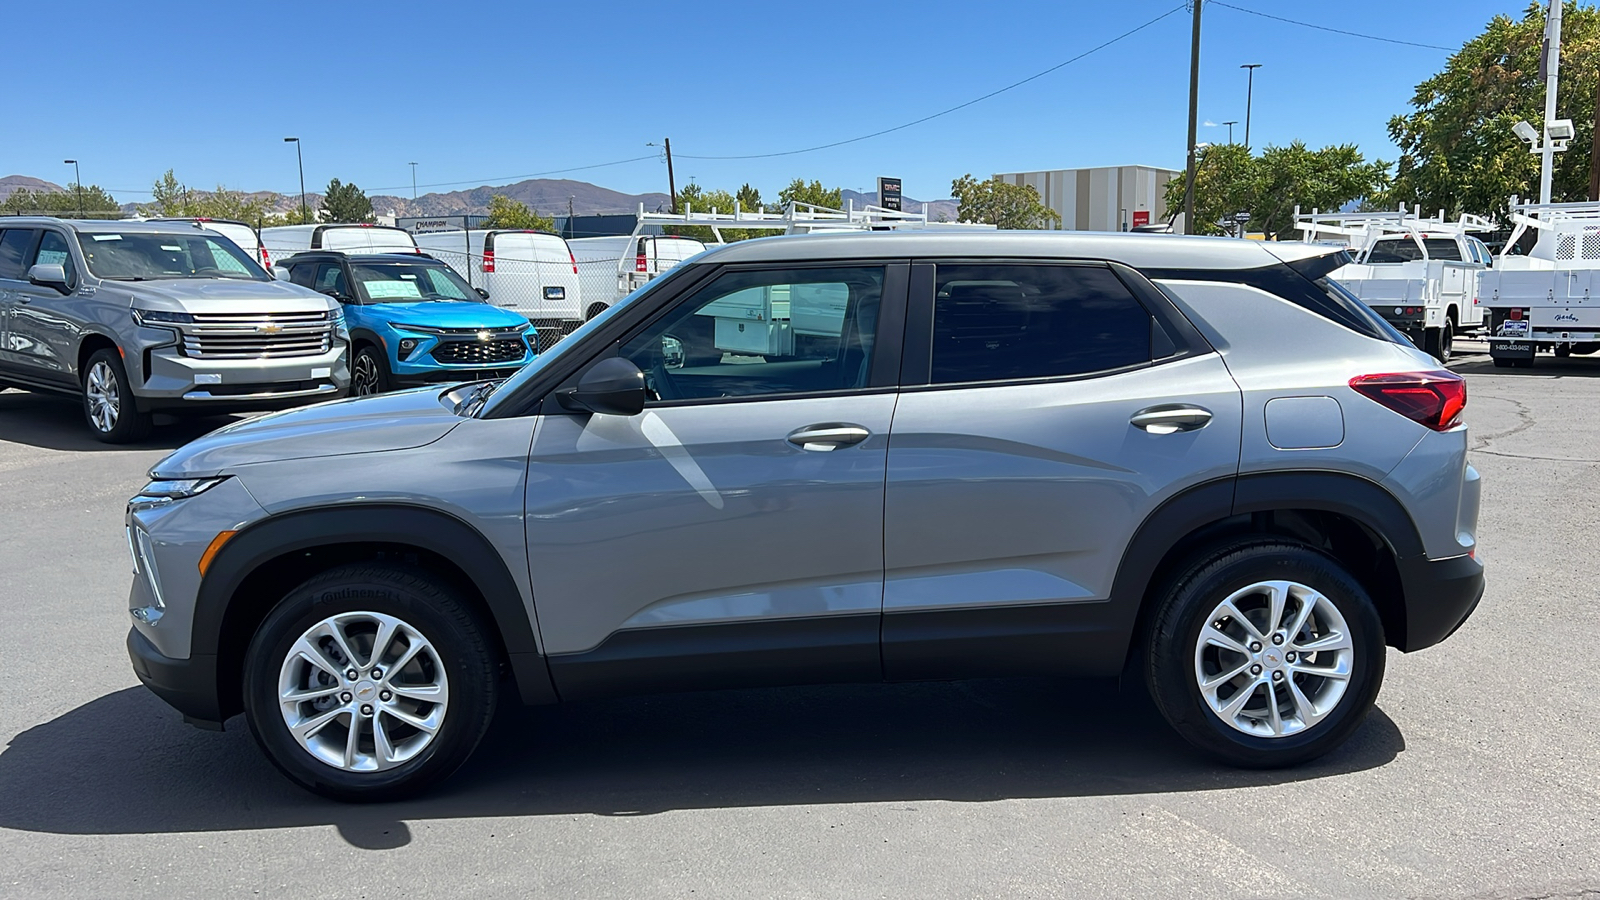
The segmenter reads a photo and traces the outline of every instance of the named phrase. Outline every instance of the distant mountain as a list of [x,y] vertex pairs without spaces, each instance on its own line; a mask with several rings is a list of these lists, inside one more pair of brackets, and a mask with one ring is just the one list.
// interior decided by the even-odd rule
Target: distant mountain
[[[374,214],[404,216],[446,216],[485,213],[491,197],[500,194],[523,203],[545,215],[565,216],[569,208],[578,215],[635,213],[642,202],[646,211],[668,211],[671,198],[664,192],[627,194],[582,181],[562,179],[530,179],[503,186],[487,185],[456,191],[423,194],[414,199],[391,195],[370,196]],[[17,189],[64,191],[62,186],[29,176],[14,175],[0,178],[0,201]],[[952,200],[928,201],[928,214],[931,221],[955,221],[958,204]],[[278,194],[273,210],[280,214],[295,209],[301,200],[298,194]],[[876,203],[877,194],[844,190],[843,197],[858,207]],[[902,202],[907,212],[921,212],[923,202],[908,197]],[[307,193],[305,202],[314,209],[321,204],[321,193]],[[271,192],[250,192],[245,195],[252,199],[269,199]],[[130,214],[137,213],[139,203],[122,204],[123,210]],[[210,192],[195,191],[199,196]]]
[[60,185],[40,179],[21,175],[0,176],[0,202],[4,200],[17,190],[22,189],[39,192],[63,192],[67,189]]

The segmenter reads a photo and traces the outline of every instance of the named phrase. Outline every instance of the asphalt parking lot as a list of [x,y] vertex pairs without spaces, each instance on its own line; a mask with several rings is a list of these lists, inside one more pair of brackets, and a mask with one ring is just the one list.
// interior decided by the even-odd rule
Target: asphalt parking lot
[[1596,487],[1600,470],[1600,356],[1496,371],[1478,346],[1463,344],[1475,463],[1486,479],[1480,541],[1491,584],[1479,611],[1451,641],[1412,656],[1393,653],[1376,712],[1348,746],[1310,767],[1267,773],[1222,769],[1186,750],[1137,691],[1110,684],[1020,680],[905,686],[835,687],[672,696],[508,712],[465,771],[427,799],[375,808],[335,805],[292,788],[261,756],[239,718],[222,735],[194,730],[135,681],[123,648],[129,563],[121,527],[122,506],[163,453],[219,423],[185,422],[130,450],[94,443],[71,402],[0,392],[0,622],[0,896],[69,897],[171,895],[685,897],[1600,897],[1600,673],[1595,652]]

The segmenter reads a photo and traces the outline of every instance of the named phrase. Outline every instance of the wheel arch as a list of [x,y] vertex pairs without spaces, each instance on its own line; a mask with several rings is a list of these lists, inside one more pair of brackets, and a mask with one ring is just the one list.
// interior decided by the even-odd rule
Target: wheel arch
[[1424,557],[1422,538],[1402,505],[1386,488],[1364,477],[1339,472],[1277,472],[1252,474],[1210,482],[1188,489],[1165,502],[1143,522],[1124,552],[1112,589],[1113,608],[1119,612],[1129,644],[1123,663],[1129,662],[1152,621],[1162,587],[1191,561],[1221,545],[1255,537],[1290,537],[1333,555],[1369,591],[1383,623],[1387,644],[1407,647],[1405,593],[1399,567],[1406,561]]
[[[88,360],[93,354],[103,349],[110,349],[118,352],[119,356],[123,356],[123,352],[115,337],[97,330],[93,330],[86,332],[80,341],[77,349],[74,374],[80,385],[83,380]],[[124,357],[124,369],[127,364]]]
[[481,613],[492,630],[491,641],[511,669],[524,704],[554,703],[556,696],[520,591],[503,558],[477,530],[459,518],[434,509],[401,504],[372,504],[331,509],[297,511],[269,517],[241,531],[219,550],[202,581],[196,605],[191,656],[216,658],[217,709],[222,720],[241,710],[244,654],[254,630],[284,594],[318,573],[348,562],[392,561],[424,567],[452,585]]

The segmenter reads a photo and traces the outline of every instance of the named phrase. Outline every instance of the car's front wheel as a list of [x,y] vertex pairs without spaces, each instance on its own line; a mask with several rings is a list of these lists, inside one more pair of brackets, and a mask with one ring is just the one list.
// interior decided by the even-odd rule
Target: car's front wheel
[[154,415],[137,409],[127,373],[118,350],[101,349],[91,355],[82,373],[82,399],[86,421],[98,439],[107,443],[126,443],[139,441],[150,433]]
[[468,758],[487,730],[497,699],[496,663],[484,627],[456,593],[419,570],[351,564],[316,576],[287,595],[262,623],[251,642],[245,660],[245,712],[253,734],[271,761],[290,779],[316,793],[345,801],[385,801],[411,795],[450,775]]
[[377,350],[372,345],[363,345],[357,352],[351,366],[351,395],[356,396],[367,396],[387,391],[391,385],[385,361]]
[[1229,763],[1249,767],[1276,767],[1296,764],[1323,755],[1343,743],[1361,724],[1377,696],[1385,668],[1385,643],[1380,618],[1367,592],[1336,560],[1308,546],[1284,541],[1258,541],[1232,545],[1193,563],[1175,580],[1154,621],[1146,656],[1148,686],[1164,717],[1189,743]]

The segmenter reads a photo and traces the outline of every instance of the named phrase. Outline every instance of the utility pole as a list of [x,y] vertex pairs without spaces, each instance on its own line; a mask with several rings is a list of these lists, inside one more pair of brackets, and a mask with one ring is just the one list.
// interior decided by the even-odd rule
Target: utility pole
[[78,203],[78,214],[80,219],[85,218],[85,214],[81,178],[78,161],[74,159],[63,160],[65,164],[70,164],[74,166],[76,192]]
[[418,164],[417,162],[410,162],[411,171],[413,186],[413,200],[417,200],[416,168]]
[[671,211],[675,216],[678,212],[678,209],[672,158],[670,144],[670,138],[664,138],[664,145],[669,178],[669,189],[671,200]]
[[1191,0],[1193,14],[1187,140],[1187,164],[1184,209],[1184,234],[1195,234],[1195,184],[1197,172],[1197,116],[1202,0]]
[[1550,126],[1555,119],[1560,57],[1562,10],[1562,0],[1550,0],[1546,26],[1544,58],[1546,88],[1544,110],[1543,138],[1541,158],[1540,204],[1551,203],[1554,151],[1554,142],[1550,137]]
[[303,159],[299,137],[285,137],[283,141],[294,143],[297,151],[297,162],[299,167],[300,187],[301,224],[309,224],[309,217],[307,209],[303,169]]
[[1260,68],[1263,64],[1244,64],[1239,67],[1246,69],[1248,74],[1247,85],[1247,108],[1245,124],[1244,144],[1247,149],[1251,146],[1250,137],[1250,130],[1251,114],[1253,103],[1253,75],[1255,69]]
[[[1592,201],[1600,200],[1600,99],[1597,99],[1595,119],[1595,131],[1592,138],[1591,157],[1591,169],[1588,199]],[[1597,98],[1600,98],[1600,82],[1597,82]]]
[[1234,143],[1233,136],[1233,126],[1238,124],[1237,120],[1220,123],[1227,126],[1229,130],[1229,135],[1228,142],[1230,145]]

